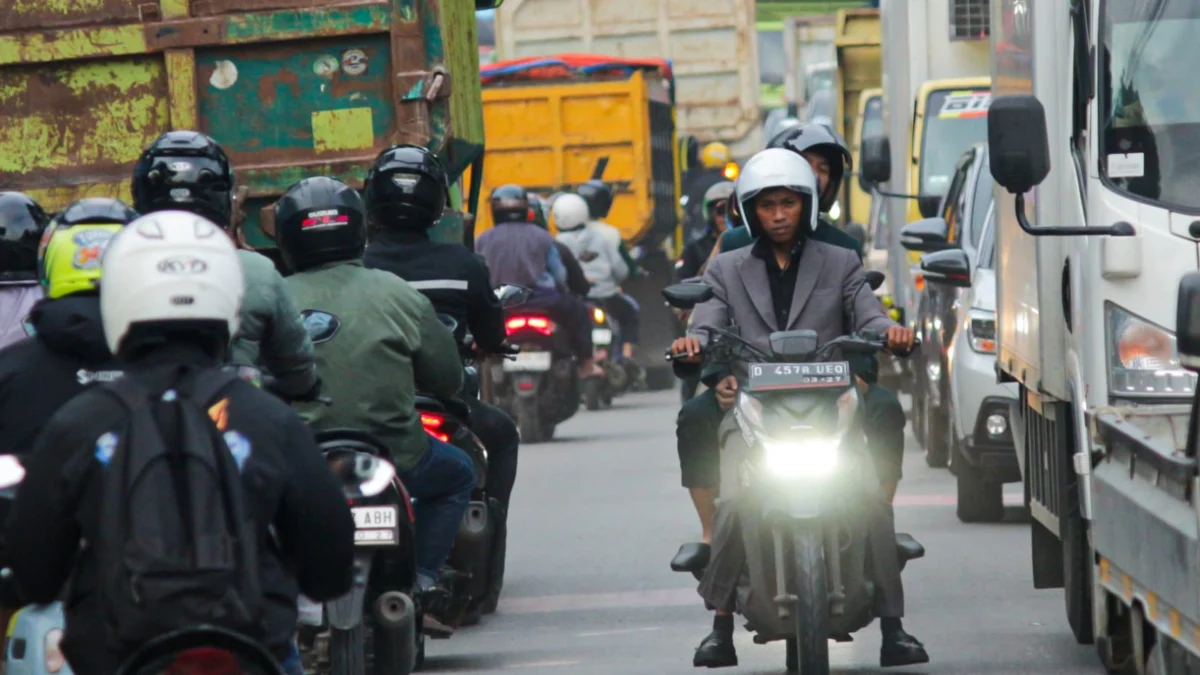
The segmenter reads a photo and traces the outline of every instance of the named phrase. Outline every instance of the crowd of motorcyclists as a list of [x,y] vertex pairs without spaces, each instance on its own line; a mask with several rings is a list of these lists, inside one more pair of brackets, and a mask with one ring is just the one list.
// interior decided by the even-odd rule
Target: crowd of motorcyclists
[[[567,328],[580,379],[598,376],[591,314],[597,305],[615,319],[623,358],[632,363],[639,337],[639,306],[620,287],[639,267],[607,218],[614,194],[602,180],[544,197],[515,184],[495,188],[487,198],[495,226],[475,239],[475,249],[432,241],[429,233],[450,206],[449,180],[437,156],[419,145],[393,145],[376,158],[360,191],[332,178],[316,176],[293,185],[274,205],[272,233],[283,267],[247,246],[233,167],[218,143],[199,132],[173,130],[147,147],[133,169],[131,206],[110,198],[83,199],[52,215],[20,192],[0,195],[0,436],[27,472],[9,512],[1,554],[13,582],[0,596],[8,614],[27,603],[65,602],[63,652],[76,674],[111,673],[179,602],[190,607],[177,615],[239,628],[268,649],[289,675],[304,672],[295,640],[299,596],[323,603],[349,591],[354,573],[354,522],[344,495],[317,450],[313,432],[352,428],[380,440],[413,502],[416,533],[417,597],[427,635],[447,638],[462,621],[448,615],[442,575],[479,476],[469,453],[425,430],[416,394],[453,398],[463,392],[465,355],[505,353],[506,315],[493,289],[509,284],[530,289],[524,307],[547,311]],[[863,284],[862,244],[825,219],[851,166],[845,143],[823,125],[789,125],[730,182],[720,170],[731,158],[720,143],[704,149],[704,170],[689,178],[687,212],[696,224],[676,269],[680,280],[702,277],[718,294],[682,316],[689,331],[671,346],[684,393],[676,427],[681,473],[702,525],[702,542],[683,545],[670,566],[702,576],[701,595],[716,612],[713,629],[694,654],[695,666],[736,666],[732,611],[744,558],[721,510],[739,488],[723,467],[723,443],[745,365],[705,363],[706,326],[737,323],[745,338],[764,343],[770,332],[802,326],[828,339],[869,327],[897,351],[912,346],[913,332],[892,323]],[[900,477],[905,417],[895,394],[878,386],[873,356],[850,356],[864,400],[865,430],[880,486],[871,503],[872,559],[885,666],[926,662],[924,646],[902,629],[903,597],[890,504]],[[471,428],[487,449],[487,489],[507,513],[517,473],[520,436],[510,415],[478,397],[464,396]],[[181,582],[177,547],[205,580]],[[228,363],[256,368],[267,380],[224,375]],[[233,570],[242,578],[229,593],[212,592]],[[498,584],[479,605],[483,614],[496,611]],[[205,516],[206,494],[223,507]],[[128,509],[132,496],[160,501]]]

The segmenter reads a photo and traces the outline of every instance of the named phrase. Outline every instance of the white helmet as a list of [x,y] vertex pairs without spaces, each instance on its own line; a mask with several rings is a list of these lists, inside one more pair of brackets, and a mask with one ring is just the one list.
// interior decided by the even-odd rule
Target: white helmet
[[589,220],[589,209],[586,201],[579,195],[572,193],[565,193],[556,198],[551,208],[555,221],[556,228],[560,231],[569,231],[585,226]]
[[107,344],[115,355],[133,324],[145,322],[184,320],[224,321],[232,337],[239,326],[238,316],[245,288],[243,273],[236,249],[230,238],[220,227],[201,216],[184,211],[159,211],[140,217],[124,228],[112,239],[103,256],[104,275],[100,283],[102,322]]
[[753,235],[758,236],[762,232],[753,203],[754,198],[763,191],[774,188],[784,188],[798,193],[803,197],[804,207],[801,216],[801,226],[807,226],[810,234],[816,229],[818,222],[816,203],[818,193],[817,180],[808,161],[795,152],[781,148],[771,148],[759,152],[750,158],[743,167],[736,184],[736,194],[742,219]]

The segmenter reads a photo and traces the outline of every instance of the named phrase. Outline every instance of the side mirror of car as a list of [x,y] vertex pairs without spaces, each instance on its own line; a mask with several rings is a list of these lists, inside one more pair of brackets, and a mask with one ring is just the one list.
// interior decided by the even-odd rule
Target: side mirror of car
[[924,252],[938,251],[948,247],[948,226],[945,220],[939,217],[934,217],[916,221],[902,228],[900,235],[900,240],[903,247],[909,251]]
[[887,136],[880,135],[864,139],[861,148],[861,164],[860,181],[866,185],[859,185],[867,192],[869,185],[884,183],[890,181],[892,169],[891,165],[890,142]]
[[1180,281],[1178,290],[1176,331],[1177,347],[1181,363],[1192,372],[1200,372],[1200,273],[1193,272],[1184,276]]
[[970,269],[970,262],[965,252],[961,249],[951,249],[930,253],[921,257],[921,268],[927,282],[961,288],[966,288],[971,286]]
[[669,305],[677,309],[690,310],[696,305],[704,302],[712,298],[714,294],[712,287],[703,283],[680,283],[667,286],[662,292]]
[[989,107],[987,119],[989,159],[989,167],[994,179],[1010,193],[1022,196],[1045,179],[1050,169],[1050,157],[1044,106],[1036,97],[1031,95],[1007,95],[994,98]]

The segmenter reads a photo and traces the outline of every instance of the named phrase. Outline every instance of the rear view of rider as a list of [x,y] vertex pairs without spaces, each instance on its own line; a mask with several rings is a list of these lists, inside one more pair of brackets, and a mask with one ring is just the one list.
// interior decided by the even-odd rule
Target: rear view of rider
[[439,571],[451,552],[475,482],[475,467],[466,453],[425,433],[415,403],[416,390],[444,397],[455,396],[463,384],[463,370],[453,335],[439,320],[431,302],[401,278],[388,272],[363,267],[367,231],[365,203],[355,190],[332,178],[316,177],[297,182],[275,205],[276,240],[285,263],[296,273],[286,279],[311,331],[318,361],[332,405],[310,404],[301,407],[302,416],[317,430],[350,428],[371,434],[390,448],[393,462],[410,495],[418,501],[415,506],[419,592],[426,610],[425,628],[431,633],[448,634],[452,630],[437,618],[444,591],[437,586]]
[[38,249],[49,218],[40,205],[25,194],[17,192],[0,192],[0,348],[16,343],[29,335],[27,318],[34,305],[42,298],[42,289],[38,282],[36,262]]
[[58,214],[47,229],[45,246],[39,247],[38,271],[45,298],[36,305],[29,317],[35,335],[0,351],[0,442],[3,454],[24,455],[30,451],[39,432],[58,409],[86,387],[94,383],[111,381],[121,374],[106,344],[101,318],[98,282],[101,276],[101,257],[108,243],[123,226],[138,216],[133,210],[119,200],[106,198],[91,198],[74,203]]
[[[281,276],[270,259],[241,247],[238,251],[247,285],[240,323],[230,353],[230,361],[255,366],[263,365],[276,380],[276,388],[287,395],[298,398],[315,397],[320,384],[313,360],[313,348]],[[234,216],[234,173],[225,152],[212,138],[194,131],[171,131],[162,135],[145,150],[134,167],[132,190],[135,210],[143,214],[164,210],[181,210],[196,213],[215,223],[231,236]]]
[[[66,625],[60,648],[76,675],[108,675],[139,646],[167,631],[208,624],[240,632],[267,648],[291,675],[301,668],[294,646],[298,591],[317,600],[331,600],[349,590],[353,573],[354,523],[341,490],[319,453],[310,430],[282,401],[219,369],[237,323],[244,282],[234,244],[212,223],[191,213],[163,212],[137,219],[114,237],[105,253],[100,305],[106,343],[127,369],[117,382],[87,389],[66,404],[47,424],[25,464],[27,473],[7,521],[7,559],[24,599],[37,604],[64,598]],[[187,461],[169,456],[172,447],[186,448]],[[206,508],[202,511],[184,506],[189,494]],[[142,459],[136,481],[130,463]],[[156,570],[156,575],[139,575],[147,566]],[[153,540],[159,548],[133,544]]]
[[629,269],[614,245],[598,231],[589,226],[589,212],[587,203],[577,195],[568,193],[560,196],[553,204],[552,211],[558,232],[557,240],[569,248],[574,257],[578,260],[590,285],[588,297],[598,303],[618,321],[623,342],[629,326],[636,326],[637,314],[629,311],[629,306],[621,299],[620,284],[628,275]]
[[[366,204],[371,223],[376,229],[364,257],[364,266],[393,273],[406,281],[430,300],[436,312],[452,316],[462,329],[469,329],[477,348],[486,353],[499,353],[507,339],[503,310],[491,287],[488,268],[480,256],[462,245],[438,243],[430,240],[429,231],[438,221],[447,205],[448,181],[443,167],[435,154],[420,146],[404,145],[391,148],[381,154],[369,172],[366,182]],[[472,429],[488,449],[488,490],[507,511],[517,471],[519,436],[515,422],[500,409],[474,397],[467,397]]]
[[529,221],[530,207],[526,191],[518,185],[505,185],[495,189],[490,196],[490,206],[495,226],[481,235],[476,242],[476,251],[484,257],[494,286],[513,284],[529,288],[534,292],[524,306],[531,308],[540,308],[558,317],[569,329],[572,349],[579,363],[580,378],[603,374],[594,362],[590,314],[586,304],[567,289],[567,273],[554,239],[546,230]]

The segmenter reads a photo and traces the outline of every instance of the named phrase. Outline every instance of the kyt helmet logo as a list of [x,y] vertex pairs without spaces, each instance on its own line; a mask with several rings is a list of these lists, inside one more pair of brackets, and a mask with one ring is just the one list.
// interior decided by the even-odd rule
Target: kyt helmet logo
[[207,270],[207,264],[202,260],[197,258],[182,256],[177,256],[164,259],[158,263],[157,268],[160,272],[167,274],[180,275],[187,275],[203,273]]

